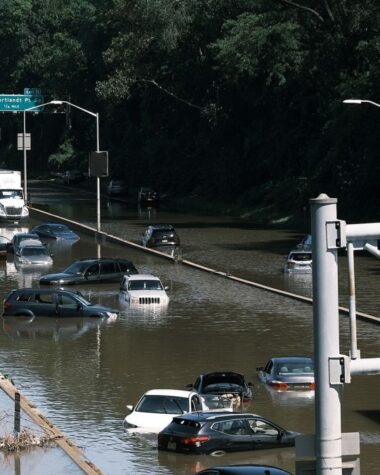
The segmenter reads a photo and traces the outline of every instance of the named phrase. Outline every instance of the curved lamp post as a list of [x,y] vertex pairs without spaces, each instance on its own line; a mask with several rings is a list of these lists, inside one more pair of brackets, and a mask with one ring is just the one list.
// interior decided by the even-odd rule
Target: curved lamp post
[[[70,106],[80,110],[96,118],[96,151],[99,152],[99,114],[88,110],[81,107],[77,105],[67,101],[56,100],[52,100],[52,101],[28,108],[23,110],[23,142],[24,164],[24,189],[25,201],[27,198],[27,171],[26,148],[25,140],[26,132],[26,112],[32,111],[47,105],[59,105],[66,104]],[[101,178],[97,177],[97,231],[100,232],[100,179]]]
[[344,102],[342,103],[349,104],[359,104],[359,105],[363,103],[368,103],[377,107],[380,107],[380,104],[377,103],[369,100],[353,99],[347,99],[342,101]]
[[[96,118],[96,152],[100,152],[99,145],[99,114],[88,110],[68,101],[54,100],[50,102],[52,104],[59,105],[66,104],[90,115]],[[100,178],[101,177],[97,176],[97,230],[99,233],[101,228],[100,221]]]

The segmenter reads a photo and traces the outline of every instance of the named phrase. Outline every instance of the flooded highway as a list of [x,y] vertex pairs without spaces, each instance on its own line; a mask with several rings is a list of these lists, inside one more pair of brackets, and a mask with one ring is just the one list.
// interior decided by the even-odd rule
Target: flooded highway
[[[61,321],[37,318],[31,322],[3,319],[0,335],[0,353],[1,371],[10,375],[19,389],[52,421],[84,450],[86,456],[105,474],[160,474],[187,475],[206,467],[223,463],[263,463],[278,466],[295,473],[293,448],[229,454],[222,457],[195,456],[158,452],[156,436],[125,431],[122,421],[127,413],[126,404],[135,404],[143,392],[155,388],[183,389],[201,373],[226,370],[241,372],[254,384],[254,399],[245,409],[267,417],[285,428],[306,433],[314,432],[313,397],[268,391],[258,380],[255,367],[262,366],[272,356],[312,354],[313,334],[311,305],[244,285],[139,251],[105,241],[100,248],[102,257],[130,258],[140,272],[156,274],[169,289],[170,304],[164,308],[147,309],[133,308],[119,298],[119,284],[101,284],[76,286],[89,300],[120,310],[119,319],[108,323],[76,318]],[[180,234],[182,257],[263,284],[311,297],[311,275],[295,276],[282,273],[287,252],[306,234],[295,230],[255,228],[247,223],[225,217],[170,212],[164,209],[138,209],[136,205],[102,199],[102,230],[135,242],[140,242],[141,234],[149,223],[172,223]],[[377,475],[380,449],[380,377],[353,377],[352,384],[345,384],[342,402],[342,431],[361,433],[361,474]],[[63,194],[57,187],[30,186],[34,206],[96,227],[96,205],[94,197],[80,193]],[[355,257],[357,310],[379,316],[379,286],[380,262],[371,256],[359,255]],[[81,234],[81,239],[70,247],[51,246],[54,262],[48,273],[61,270],[77,259],[96,256],[99,251],[95,238]],[[17,270],[9,255],[7,261],[0,263],[1,299],[13,288],[37,285],[41,272]],[[380,357],[379,326],[358,320],[358,345],[363,357]],[[11,459],[1,461],[0,470],[4,474],[33,475],[34,460],[33,453],[22,457],[22,464],[18,465]],[[340,305],[348,306],[346,258],[342,255],[339,262]],[[342,316],[340,321],[341,353],[348,354],[350,343],[348,317]],[[62,462],[59,455],[50,457],[46,474],[59,473],[54,469]],[[32,218],[29,229],[40,222]],[[80,473],[73,468],[69,473]]]

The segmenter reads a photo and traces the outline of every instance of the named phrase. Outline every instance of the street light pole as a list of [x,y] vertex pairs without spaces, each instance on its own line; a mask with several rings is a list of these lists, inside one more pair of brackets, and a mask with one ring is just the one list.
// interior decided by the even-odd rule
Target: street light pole
[[32,111],[53,103],[53,101],[48,102],[40,104],[23,110],[23,146],[24,168],[24,198],[26,202],[27,200],[27,163],[26,142],[26,112]]
[[[96,118],[96,152],[100,152],[99,129],[99,114],[88,110],[81,107],[68,101],[54,100],[50,103],[57,105],[67,104],[68,105],[84,112]],[[101,224],[100,211],[101,210],[100,203],[100,178],[98,175],[97,178],[97,232],[100,232],[101,228]]]

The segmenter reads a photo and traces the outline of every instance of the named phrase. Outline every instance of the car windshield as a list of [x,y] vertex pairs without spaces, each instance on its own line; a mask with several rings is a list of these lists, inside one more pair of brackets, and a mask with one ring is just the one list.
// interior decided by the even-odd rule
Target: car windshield
[[86,306],[93,305],[89,301],[85,299],[83,295],[82,295],[79,291],[75,293],[75,295],[76,299],[81,303]]
[[136,407],[135,412],[144,412],[162,414],[181,414],[189,411],[189,402],[187,398],[183,397],[174,396],[158,395],[145,395]]
[[20,254],[23,256],[48,256],[48,254],[46,249],[47,248],[35,246],[37,247],[25,247],[21,248]]
[[163,288],[161,282],[157,280],[133,280],[128,282],[128,290],[162,290]]
[[312,254],[310,253],[292,253],[289,258],[296,261],[307,261],[312,260]]
[[50,226],[51,230],[56,233],[71,232],[69,228],[67,226],[63,225],[52,225],[54,226]]
[[275,365],[275,374],[312,374],[314,371],[314,366],[312,362],[283,362]]
[[63,271],[63,273],[70,274],[82,274],[88,266],[88,261],[87,263],[83,262],[76,262],[72,264]]
[[0,198],[23,198],[23,192],[20,190],[0,190]]

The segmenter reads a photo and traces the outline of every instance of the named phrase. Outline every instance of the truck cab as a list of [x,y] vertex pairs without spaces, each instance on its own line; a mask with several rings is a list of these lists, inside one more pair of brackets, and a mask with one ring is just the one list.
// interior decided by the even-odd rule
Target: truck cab
[[0,170],[0,221],[12,224],[18,224],[27,221],[29,218],[29,211],[24,199],[23,190],[21,186],[21,171],[5,170]]

